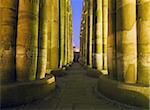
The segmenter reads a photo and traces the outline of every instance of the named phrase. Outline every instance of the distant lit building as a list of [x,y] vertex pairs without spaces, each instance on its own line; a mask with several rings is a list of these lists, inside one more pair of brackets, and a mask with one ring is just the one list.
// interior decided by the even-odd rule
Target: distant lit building
[[77,62],[78,62],[80,55],[80,49],[75,47],[74,45],[73,49],[74,53],[74,60],[72,61]]

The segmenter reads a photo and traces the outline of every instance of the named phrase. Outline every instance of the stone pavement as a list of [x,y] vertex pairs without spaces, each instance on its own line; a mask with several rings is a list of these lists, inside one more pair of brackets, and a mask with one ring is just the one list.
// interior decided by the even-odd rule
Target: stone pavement
[[110,101],[105,98],[101,96],[98,97],[95,93],[94,90],[94,88],[96,84],[98,79],[89,77],[86,75],[86,71],[77,63],[74,63],[70,69],[65,72],[68,74],[62,77],[58,77],[56,78],[57,84],[57,88],[53,97],[47,96],[43,99],[39,101],[36,101],[32,103],[16,107],[13,108],[14,110],[19,109],[35,109],[35,110],[39,109],[46,110],[44,109],[51,110],[49,109],[54,110],[104,110],[102,109],[117,110],[134,109],[133,107],[129,107],[121,104],[115,103],[112,102],[114,101]]

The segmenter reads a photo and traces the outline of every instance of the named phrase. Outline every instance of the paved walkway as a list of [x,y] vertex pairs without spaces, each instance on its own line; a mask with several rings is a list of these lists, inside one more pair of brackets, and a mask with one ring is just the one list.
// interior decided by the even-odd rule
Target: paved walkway
[[86,71],[78,64],[76,63],[72,65],[71,69],[66,71],[67,73],[67,75],[66,76],[57,78],[57,89],[55,94],[53,98],[49,96],[46,97],[42,100],[34,102],[30,104],[24,105],[17,107],[13,108],[16,110],[17,109],[40,109],[44,110],[46,109],[51,110],[49,109],[56,110],[101,110],[105,109],[116,110],[134,109],[132,108],[126,107],[123,105],[113,103],[107,100],[103,97],[98,97],[94,92],[94,88],[98,79],[89,77],[85,75]]

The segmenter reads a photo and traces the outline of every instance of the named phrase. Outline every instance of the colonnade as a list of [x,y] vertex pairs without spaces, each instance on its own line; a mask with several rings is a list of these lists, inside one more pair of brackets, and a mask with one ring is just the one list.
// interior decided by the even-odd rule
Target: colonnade
[[142,85],[149,85],[150,83],[150,25],[150,0],[84,0],[83,7],[81,24],[80,39],[80,63],[90,67],[95,68],[103,73],[103,74],[107,74],[110,78],[127,83],[130,83],[134,84],[138,83]]
[[64,67],[72,63],[73,58],[72,37],[72,12],[71,7],[70,0],[0,0],[0,11],[1,9],[0,17],[0,54],[0,78],[1,84],[5,83],[18,82],[32,81],[45,78],[45,74],[50,72],[50,71]]

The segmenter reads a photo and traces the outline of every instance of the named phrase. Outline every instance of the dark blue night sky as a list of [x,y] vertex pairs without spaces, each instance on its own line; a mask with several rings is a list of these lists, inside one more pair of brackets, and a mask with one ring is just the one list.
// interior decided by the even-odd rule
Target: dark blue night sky
[[78,49],[80,45],[80,26],[81,20],[82,6],[83,0],[71,0],[72,9],[73,15],[73,39],[74,47],[75,45]]

